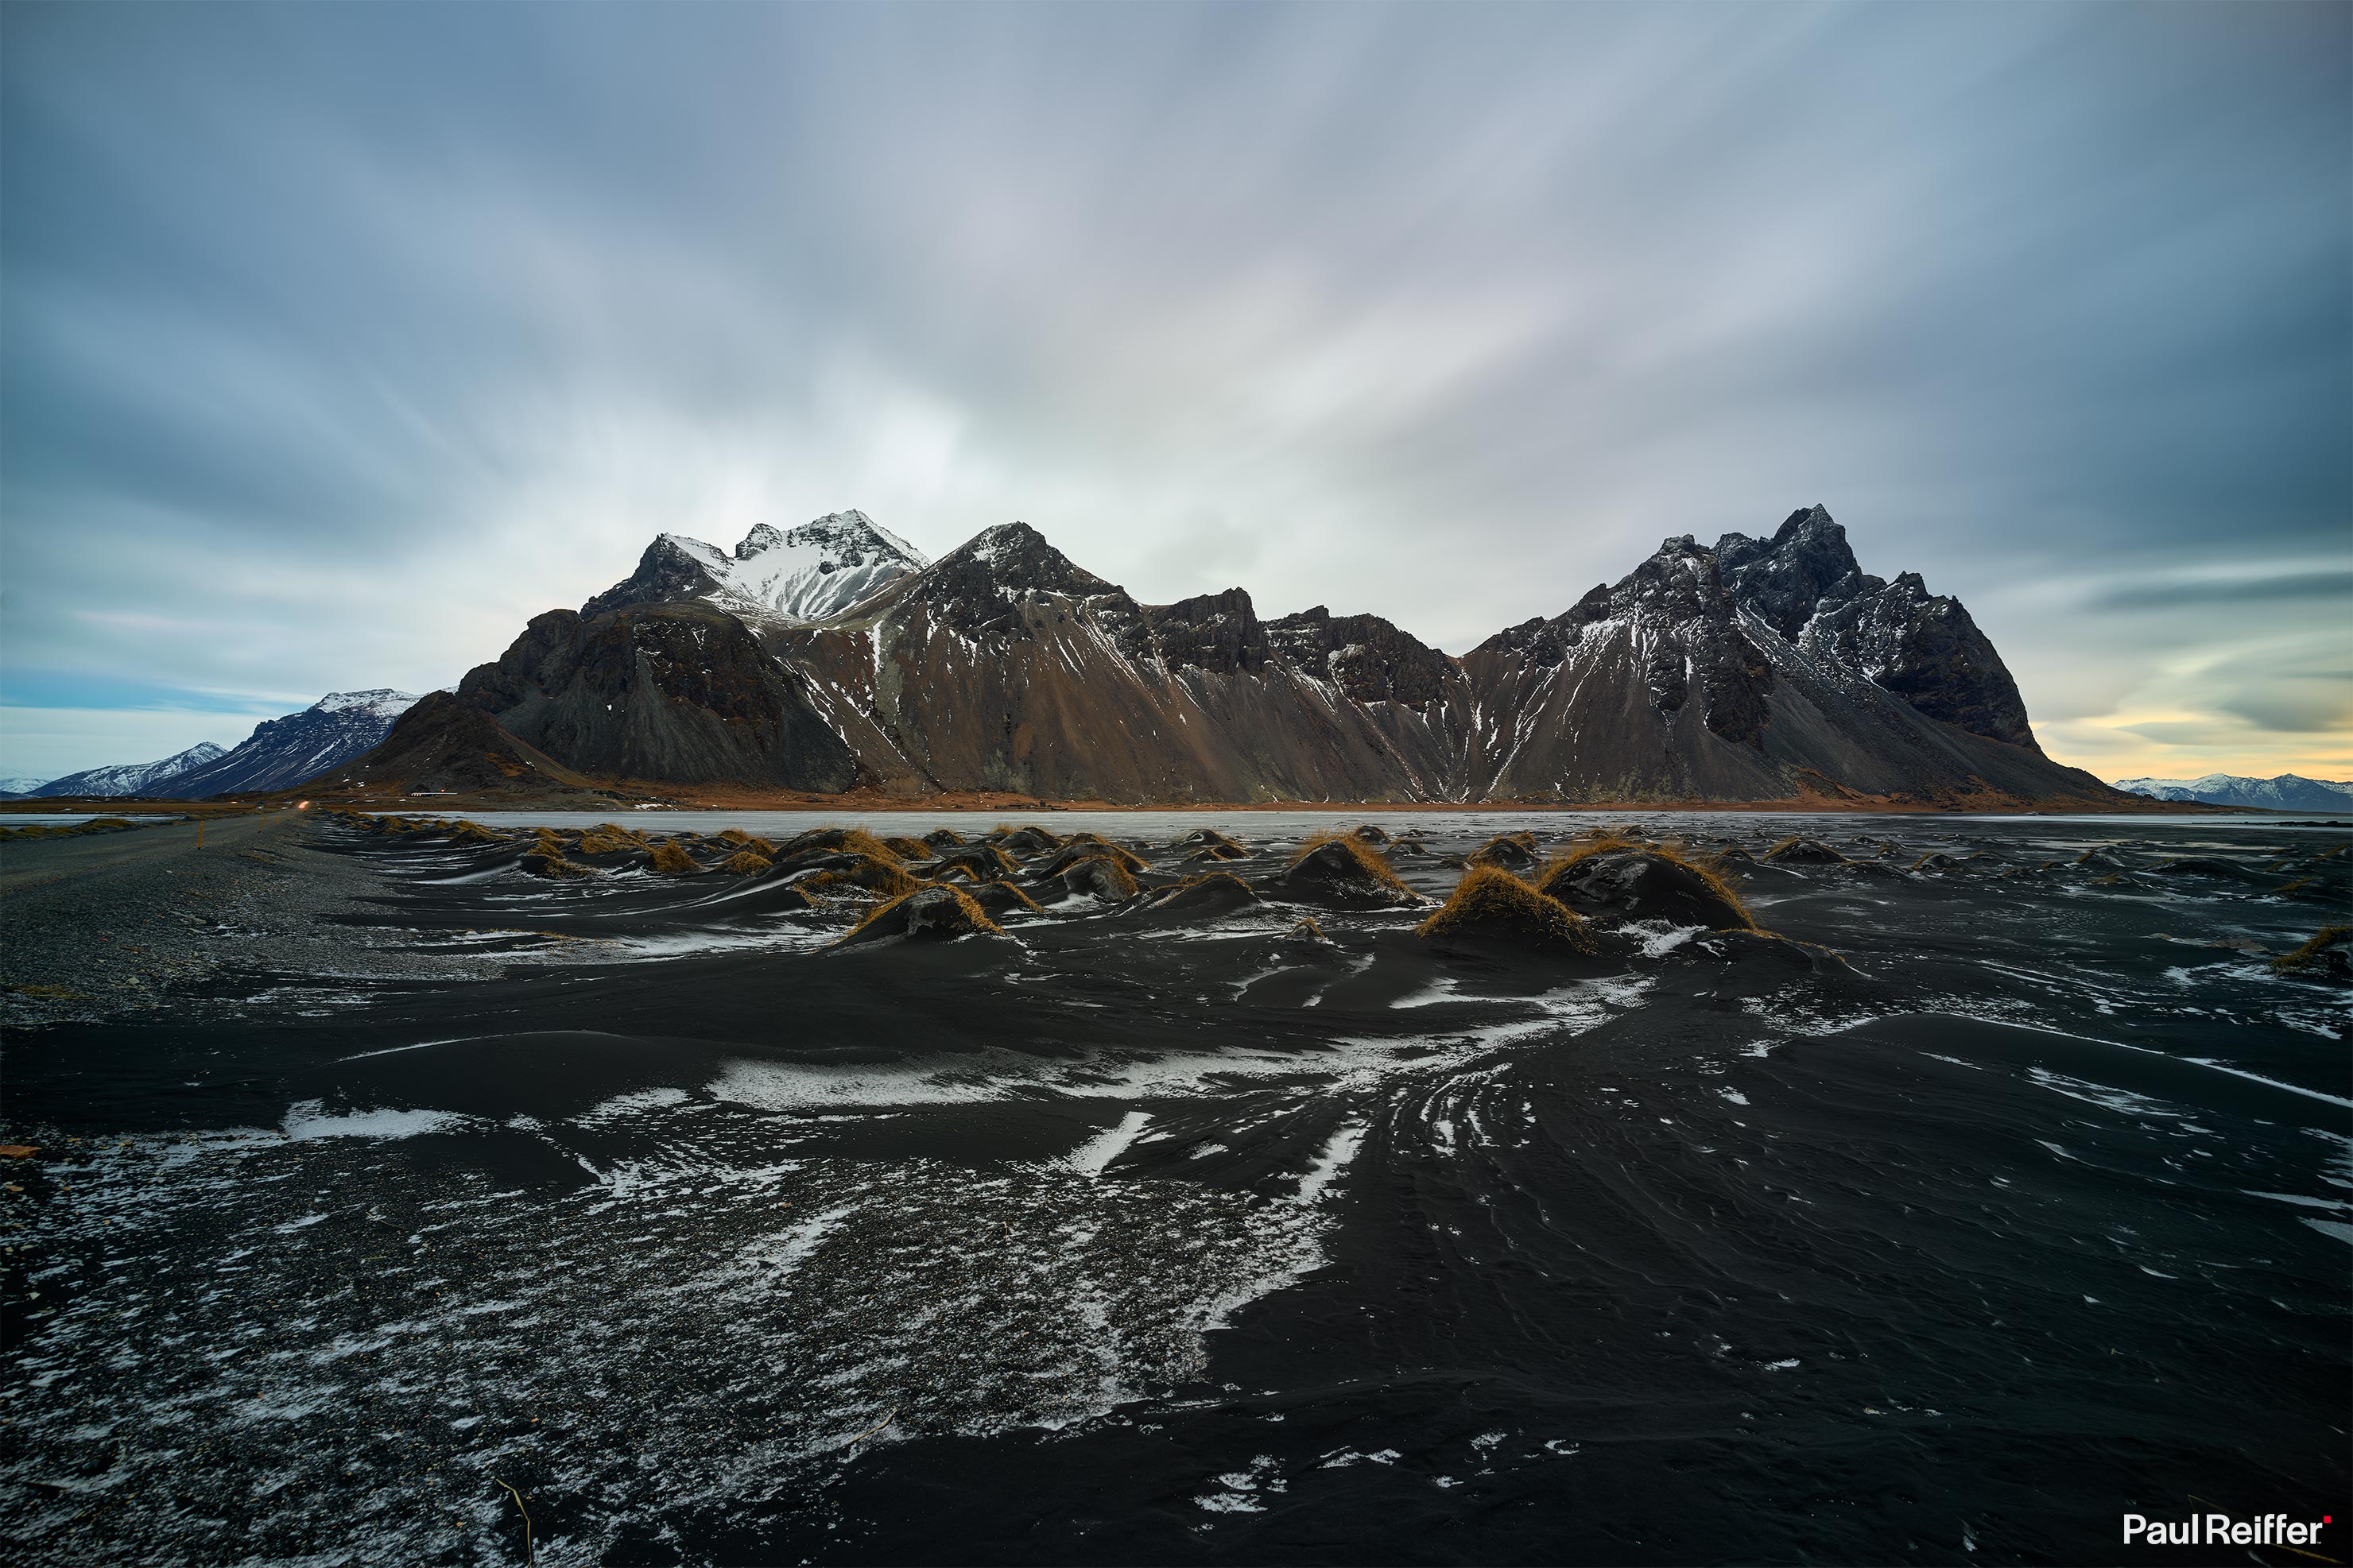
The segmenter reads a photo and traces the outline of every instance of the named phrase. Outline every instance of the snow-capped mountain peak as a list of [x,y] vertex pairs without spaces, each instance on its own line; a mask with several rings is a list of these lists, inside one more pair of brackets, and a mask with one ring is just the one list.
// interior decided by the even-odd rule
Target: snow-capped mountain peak
[[798,624],[821,620],[840,613],[930,563],[927,557],[860,511],[850,509],[785,531],[767,524],[755,525],[730,552],[689,535],[665,532],[649,546],[633,576],[585,605],[582,613],[593,615],[628,604],[702,599],[745,618]]
[[314,704],[309,711],[328,714],[362,714],[388,720],[396,718],[421,699],[419,695],[389,689],[370,689],[330,693]]

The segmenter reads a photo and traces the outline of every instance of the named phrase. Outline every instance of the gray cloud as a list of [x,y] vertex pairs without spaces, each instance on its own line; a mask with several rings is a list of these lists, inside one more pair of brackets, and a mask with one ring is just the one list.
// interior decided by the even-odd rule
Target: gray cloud
[[[500,648],[527,615],[607,586],[658,528],[722,538],[855,504],[933,552],[1017,516],[1147,600],[1244,582],[1267,609],[1373,609],[1452,649],[1619,575],[1665,534],[1766,529],[1797,504],[1828,502],[1873,571],[1915,569],[1971,604],[2061,741],[2133,722],[2156,667],[2343,624],[2353,502],[2353,303],[2345,7],[0,7],[0,700],[50,704],[63,687],[169,679],[228,712],[344,685],[438,685]],[[0,772],[126,757],[0,758]]]

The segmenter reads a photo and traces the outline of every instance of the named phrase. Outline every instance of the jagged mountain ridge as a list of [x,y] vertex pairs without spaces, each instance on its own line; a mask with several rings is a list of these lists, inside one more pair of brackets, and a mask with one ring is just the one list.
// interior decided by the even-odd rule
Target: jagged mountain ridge
[[1078,566],[1024,523],[994,527],[836,622],[766,636],[778,658],[807,669],[826,717],[891,788],[976,789],[1101,799],[1441,798],[1459,792],[1462,775],[1461,733],[1470,695],[1453,661],[1374,616],[1333,619],[1323,609],[1262,623],[1243,589],[1154,607]]
[[2353,782],[2322,781],[2291,773],[2262,778],[2213,773],[2191,780],[2141,778],[2115,781],[2118,789],[2163,801],[2236,806],[2274,811],[2339,812],[2353,809]]
[[646,549],[633,575],[582,605],[581,615],[591,616],[629,605],[702,601],[753,622],[794,625],[826,619],[848,610],[907,574],[929,564],[927,557],[854,509],[782,531],[763,523],[753,528],[730,553],[702,541],[673,533],[662,533]]
[[470,674],[459,695],[515,740],[586,773],[679,783],[743,783],[828,793],[861,784],[907,795],[969,789],[1127,801],[1366,800],[1749,801],[1863,797],[1883,804],[2117,803],[2116,791],[2041,755],[2013,679],[1964,607],[1906,574],[1891,582],[1862,573],[1840,526],[1818,506],[1795,511],[1770,538],[1673,539],[1616,584],[1599,585],[1560,616],[1512,626],[1457,660],[1378,617],[1312,611],[1265,620],[1242,588],[1152,606],[1075,563],[1024,523],[999,525],[820,620],[738,609],[658,540],[631,578],[574,612],[542,616],[501,661]]

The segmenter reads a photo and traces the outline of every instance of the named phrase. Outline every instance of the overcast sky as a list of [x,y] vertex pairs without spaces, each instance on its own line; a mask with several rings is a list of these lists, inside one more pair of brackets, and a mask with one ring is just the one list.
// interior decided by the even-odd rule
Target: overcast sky
[[1817,500],[1845,523],[1866,569],[1961,595],[2010,661],[2048,750],[2102,773],[2353,773],[2353,5],[684,6],[47,5],[18,0],[0,18],[0,773],[40,776],[222,742],[334,689],[449,685],[541,612],[609,586],[659,530],[721,542],[854,505],[933,554],[1017,517],[1147,602],[1242,584],[1265,613],[1370,610],[1453,652],[1625,574],[1666,534],[1761,531]]

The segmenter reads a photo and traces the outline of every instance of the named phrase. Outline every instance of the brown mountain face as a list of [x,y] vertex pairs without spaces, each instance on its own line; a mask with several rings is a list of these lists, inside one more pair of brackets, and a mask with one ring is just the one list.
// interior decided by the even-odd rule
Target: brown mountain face
[[767,634],[777,657],[807,671],[820,709],[892,788],[1015,791],[1056,798],[1198,801],[1443,798],[1459,793],[1466,692],[1453,662],[1372,616],[1335,623],[1322,612],[1262,624],[1241,589],[1161,606],[1141,605],[1119,587],[1079,568],[1023,523],[993,528],[838,622]]
[[826,793],[846,791],[872,778],[810,701],[807,680],[798,669],[777,661],[737,617],[702,603],[635,605],[584,616],[564,609],[536,617],[500,660],[470,671],[457,689],[459,700],[491,715],[504,731],[586,773],[659,782],[717,783]]
[[514,742],[581,773],[832,793],[870,785],[913,796],[954,790],[1128,801],[1776,801],[1844,795],[1895,804],[2115,804],[2124,796],[2041,755],[2013,679],[1965,609],[1906,573],[1891,583],[1862,573],[1840,527],[1819,507],[1795,512],[1770,538],[1672,539],[1617,584],[1595,587],[1562,616],[1517,625],[1456,660],[1375,616],[1333,616],[1324,607],[1263,621],[1242,588],[1153,606],[1075,564],[1024,523],[994,528],[829,618],[801,625],[724,610],[694,574],[645,570],[591,603],[592,615],[556,611],[537,618],[501,659],[470,673],[455,698]]
[[504,731],[490,714],[447,691],[430,693],[404,712],[383,742],[364,755],[307,781],[310,787],[525,795],[563,795],[592,789],[594,782]]

